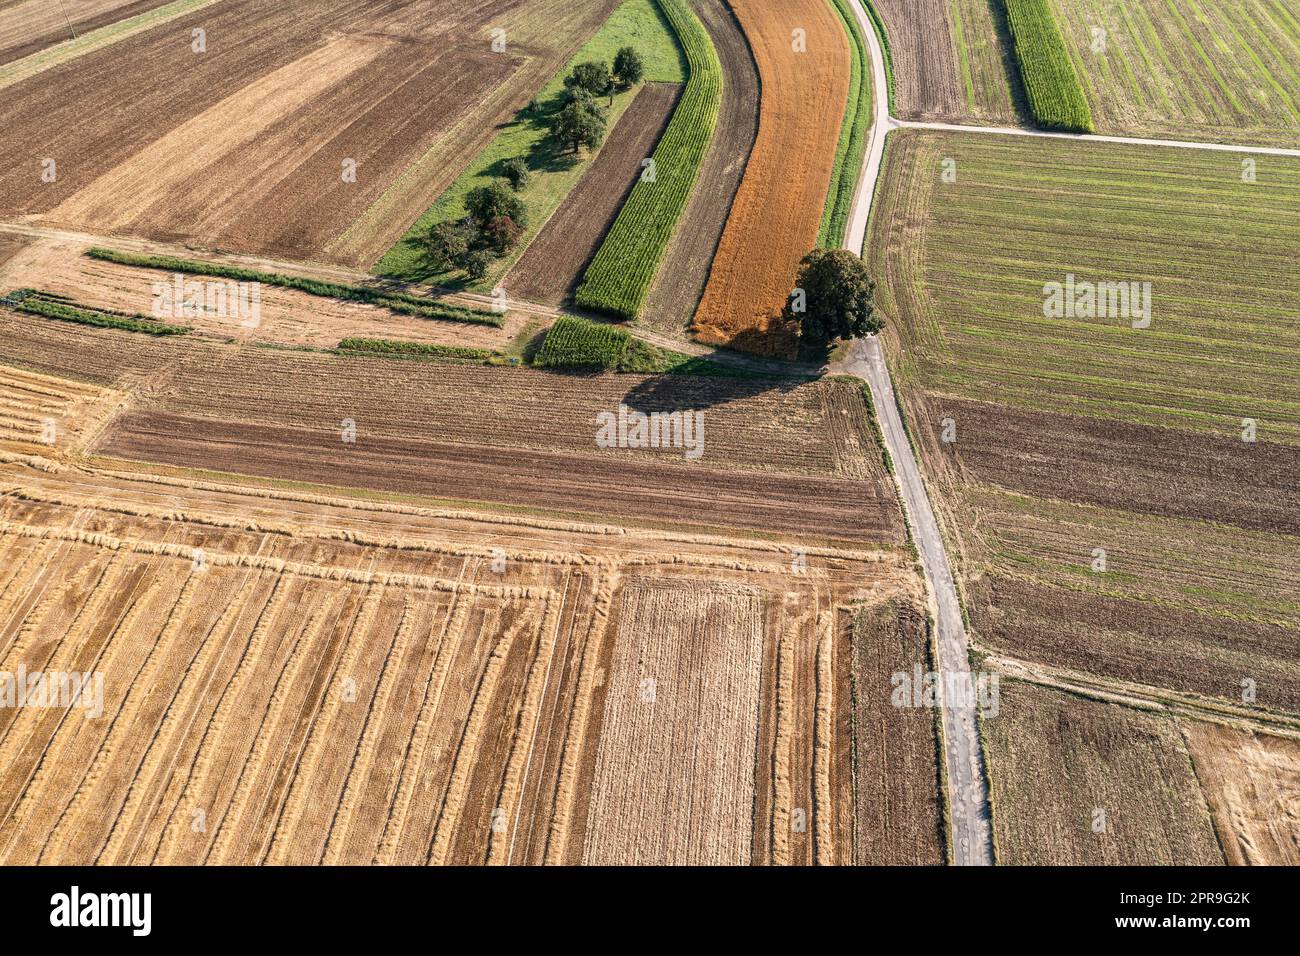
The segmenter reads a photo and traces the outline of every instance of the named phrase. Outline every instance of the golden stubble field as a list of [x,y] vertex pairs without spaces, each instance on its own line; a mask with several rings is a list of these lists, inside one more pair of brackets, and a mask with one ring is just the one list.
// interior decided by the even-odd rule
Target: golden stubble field
[[[21,424],[0,435],[0,674],[100,674],[101,692],[58,706],[0,706],[0,859],[7,863],[830,863],[861,857],[855,775],[891,769],[855,766],[853,688],[862,650],[850,644],[852,614],[861,607],[916,606],[919,582],[901,548],[840,550],[785,541],[719,537],[488,514],[114,471],[79,456],[118,394],[6,368],[0,378],[9,410],[39,417],[45,403],[77,400],[59,420],[77,436],[51,449]],[[935,780],[903,781],[892,815],[933,817]],[[910,738],[918,724],[901,718],[884,729]],[[943,859],[933,827],[931,862]]]

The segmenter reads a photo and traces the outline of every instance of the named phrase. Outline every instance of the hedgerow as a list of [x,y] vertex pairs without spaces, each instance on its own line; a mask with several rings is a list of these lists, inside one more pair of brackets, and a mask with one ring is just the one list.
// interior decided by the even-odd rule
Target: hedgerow
[[1048,0],[1004,0],[1009,24],[1020,72],[1031,110],[1037,123],[1045,128],[1087,133],[1095,131],[1094,120],[1077,73],[1071,60]]
[[497,354],[489,349],[395,340],[349,337],[339,342],[336,350],[354,353],[415,356],[476,361],[487,361]]
[[272,273],[240,267],[167,256],[131,253],[93,247],[84,253],[92,258],[129,266],[258,283],[295,290],[319,297],[358,302],[386,308],[396,313],[457,322],[498,326],[502,324],[501,316],[487,311],[443,304],[410,294]]
[[143,333],[158,336],[183,335],[193,330],[189,327],[165,324],[141,315],[129,316],[119,313],[90,309],[69,304],[61,298],[57,301],[38,292],[26,296],[11,307],[18,311],[60,321],[73,322],[86,325]]
[[654,181],[639,179],[589,266],[574,298],[581,307],[631,319],[640,313],[679,218],[689,200],[717,121],[722,85],[721,65],[708,34],[686,0],[657,0],[686,52],[690,75],[680,101],[653,155]]

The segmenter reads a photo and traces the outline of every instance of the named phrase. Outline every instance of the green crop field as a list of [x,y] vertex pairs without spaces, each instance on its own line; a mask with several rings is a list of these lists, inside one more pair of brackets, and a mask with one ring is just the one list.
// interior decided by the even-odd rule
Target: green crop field
[[852,59],[852,74],[846,110],[817,244],[834,249],[842,243],[867,143],[866,136],[873,122],[871,81],[868,69],[870,61],[865,40],[848,0],[831,0],[849,36]]
[[534,359],[534,364],[540,367],[562,369],[603,370],[617,368],[632,338],[627,331],[618,327],[592,322],[574,317],[564,316],[557,320],[549,331],[541,348]]
[[976,646],[1008,657],[1217,700],[1240,701],[1243,678],[1258,690],[1258,708],[1300,713],[1300,603],[1292,587],[1300,568],[1300,283],[1300,159],[1172,148],[902,130],[891,137],[868,249],[891,362],[957,563]]
[[[507,124],[398,243],[387,252],[374,267],[375,275],[489,291],[505,275],[579,180],[595,154],[586,152],[580,158],[550,145],[546,119],[563,92],[563,78],[575,64],[598,59],[611,64],[618,48],[631,44],[644,56],[645,81],[684,83],[688,65],[657,0],[626,0],[555,78],[535,98],[542,110],[537,115],[526,108]],[[529,157],[531,176],[528,186],[519,194],[527,209],[527,228],[513,252],[493,262],[485,279],[468,284],[460,271],[430,272],[421,262],[418,240],[436,223],[457,220],[466,216],[465,200],[470,191],[498,179],[503,163],[515,157]],[[608,129],[613,129],[640,87],[616,93],[608,110]]]
[[1074,66],[1070,60],[1049,0],[1003,0],[1017,60],[1031,111],[1037,123],[1046,128],[1080,132],[1093,132],[1094,121]]
[[[1244,416],[1267,422],[1272,439],[1300,445],[1300,272],[1294,261],[1300,242],[1300,159],[1255,157],[1256,182],[1243,182],[1243,156],[1209,151],[904,131],[891,138],[886,179],[878,193],[886,204],[873,232],[877,265],[886,265],[879,296],[889,312],[893,297],[912,288],[921,310],[908,321],[915,369],[924,387],[1047,410],[1233,434]],[[1066,281],[1071,273],[1080,281],[1151,282],[1150,328],[1136,329],[1125,319],[1045,316],[1045,283]],[[924,225],[912,241],[881,249],[891,238],[881,227],[888,219],[919,215]],[[957,183],[945,184],[939,174],[944,158],[956,162]]]
[[1109,133],[1130,133],[1172,138],[1294,146],[1300,141],[1300,6],[1290,0],[1051,0],[1072,61],[1081,79],[1099,129]]
[[575,298],[580,306],[626,318],[635,318],[643,306],[677,222],[688,201],[717,121],[723,81],[720,62],[707,32],[685,0],[659,0],[685,50],[689,65],[689,80],[670,121],[652,157],[657,171],[654,180],[639,180],[590,264]]

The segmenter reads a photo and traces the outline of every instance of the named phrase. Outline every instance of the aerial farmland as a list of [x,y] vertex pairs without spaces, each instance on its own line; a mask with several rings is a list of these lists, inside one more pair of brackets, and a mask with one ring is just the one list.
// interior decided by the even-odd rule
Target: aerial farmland
[[1294,0],[583,0],[0,0],[0,861],[8,866],[956,866],[1252,866],[1300,863],[1300,7]]

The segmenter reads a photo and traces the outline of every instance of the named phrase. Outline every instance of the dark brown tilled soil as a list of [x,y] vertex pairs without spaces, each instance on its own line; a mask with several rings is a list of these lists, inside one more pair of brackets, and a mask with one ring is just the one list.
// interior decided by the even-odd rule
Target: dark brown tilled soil
[[512,297],[525,301],[559,306],[576,285],[643,171],[642,160],[650,157],[674,109],[681,90],[679,84],[651,83],[643,87],[610,133],[605,145],[502,283]]
[[1011,656],[1108,677],[1219,698],[1242,705],[1243,679],[1253,680],[1259,707],[1300,712],[1300,636],[1293,628],[1221,618],[1144,602],[1069,591],[1011,578],[986,578],[972,587],[971,618],[979,641]]
[[951,398],[930,399],[936,422],[948,416],[957,422],[957,442],[947,448],[954,450],[958,462],[978,479],[1024,493],[1133,512],[1206,520],[1254,530],[1300,534],[1300,448],[1264,441],[1249,443],[1230,433],[1222,436],[1167,428],[1041,412]]

